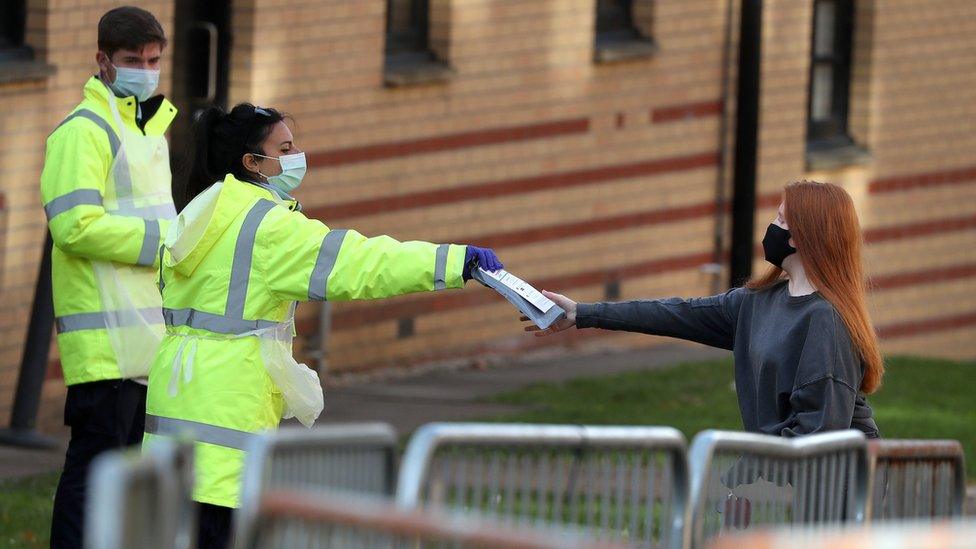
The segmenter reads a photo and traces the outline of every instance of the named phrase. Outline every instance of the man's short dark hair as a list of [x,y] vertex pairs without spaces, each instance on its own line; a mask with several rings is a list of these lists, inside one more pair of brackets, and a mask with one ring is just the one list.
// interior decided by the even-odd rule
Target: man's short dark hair
[[98,24],[98,49],[110,56],[121,49],[139,51],[146,45],[158,43],[161,48],[166,46],[167,42],[162,26],[152,13],[140,8],[131,6],[125,6],[111,9],[103,15]]

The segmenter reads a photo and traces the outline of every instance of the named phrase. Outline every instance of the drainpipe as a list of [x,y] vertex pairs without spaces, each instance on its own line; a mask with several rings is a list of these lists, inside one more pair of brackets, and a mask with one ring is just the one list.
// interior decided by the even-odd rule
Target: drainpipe
[[728,164],[729,142],[728,135],[730,103],[728,95],[729,83],[729,65],[731,60],[733,14],[734,0],[727,0],[721,70],[721,109],[718,133],[719,157],[715,187],[713,250],[712,262],[702,267],[702,272],[711,276],[711,294],[717,294],[727,288],[721,279],[725,258],[725,235],[728,204],[726,194],[726,169]]
[[741,0],[736,123],[732,210],[732,238],[729,286],[740,286],[751,276],[754,246],[758,136],[761,60],[762,0]]
[[44,380],[48,363],[51,337],[54,323],[54,313],[51,280],[51,254],[53,246],[52,237],[48,231],[45,242],[39,272],[14,400],[9,428],[0,430],[0,444],[32,448],[52,448],[57,446],[57,441],[36,431],[36,422]]
[[331,303],[327,301],[320,302],[317,331],[314,338],[309,338],[306,348],[306,354],[315,361],[315,370],[322,379],[327,372],[328,366],[328,340],[331,327]]

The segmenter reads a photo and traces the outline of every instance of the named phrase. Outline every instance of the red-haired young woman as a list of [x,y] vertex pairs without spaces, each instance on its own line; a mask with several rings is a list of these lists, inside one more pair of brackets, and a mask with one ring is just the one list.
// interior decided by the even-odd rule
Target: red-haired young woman
[[745,430],[787,437],[855,427],[871,439],[880,435],[863,394],[873,393],[881,383],[883,365],[877,338],[866,309],[865,286],[861,259],[862,237],[853,202],[844,189],[832,184],[804,181],[787,185],[776,218],[768,227],[763,244],[766,259],[773,265],[766,273],[744,286],[716,296],[686,300],[677,298],[609,303],[578,304],[561,294],[545,293],[567,311],[567,318],[542,332],[532,326],[524,328],[540,336],[574,327],[628,331],[681,338],[733,351],[737,396]]

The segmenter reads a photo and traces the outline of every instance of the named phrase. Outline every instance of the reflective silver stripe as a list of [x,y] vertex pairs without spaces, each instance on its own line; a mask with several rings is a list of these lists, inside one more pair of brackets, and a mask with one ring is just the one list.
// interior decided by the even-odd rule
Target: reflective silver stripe
[[437,249],[436,254],[434,276],[434,290],[441,290],[446,289],[446,273],[449,248],[449,244],[440,244]]
[[189,437],[196,441],[239,450],[246,451],[249,442],[255,434],[228,428],[211,425],[194,421],[162,417],[146,413],[145,420],[145,432],[156,435],[177,438],[183,436]]
[[156,253],[160,246],[160,228],[158,220],[152,219],[144,219],[145,227],[145,232],[141,249],[136,265],[149,266],[153,265],[157,254]]
[[328,279],[334,267],[344,239],[348,231],[343,229],[330,231],[324,238],[315,264],[312,271],[309,283],[308,294],[310,300],[326,300]]
[[205,330],[215,333],[234,335],[270,327],[279,323],[263,320],[245,320],[201,311],[190,308],[178,309],[163,308],[163,315],[165,322],[168,326],[186,326],[192,328]]
[[104,318],[102,313],[99,312],[95,313],[82,313],[62,316],[56,318],[57,333],[62,333],[92,329],[104,329],[106,326]]
[[[80,313],[61,316],[55,319],[58,333],[64,333],[82,330],[97,329],[105,329],[107,325],[105,318],[108,315],[115,315],[119,313],[105,312],[94,312],[92,313]],[[159,322],[159,309],[151,308],[137,309],[142,319],[150,323],[155,323]]]
[[73,119],[79,117],[85,118],[93,122],[105,131],[109,141],[113,158],[115,157],[120,147],[120,141],[115,131],[107,121],[90,110],[86,109],[81,109],[71,114],[64,119],[55,130],[55,131]]
[[[80,117],[88,119],[97,125],[105,131],[109,142],[113,159],[117,157],[121,146],[120,139],[108,121],[104,119],[92,111],[87,109],[80,109],[67,117],[61,122],[56,130],[71,120]],[[127,159],[122,159],[125,161],[118,165],[115,175],[116,196],[125,197],[132,195],[132,184]]]
[[108,211],[122,215],[139,217],[145,219],[150,219],[169,218],[174,216],[172,214],[174,210],[172,204],[159,204],[159,205],[136,207],[128,207],[111,210],[107,208]]
[[102,206],[102,197],[100,192],[95,189],[77,189],[52,200],[44,206],[45,213],[49,221],[56,216],[77,206],[84,205]]
[[251,209],[246,216],[237,239],[232,267],[227,301],[224,316],[232,318],[243,319],[244,315],[244,308],[251,268],[253,250],[257,230],[264,217],[275,205],[271,200],[260,199]]

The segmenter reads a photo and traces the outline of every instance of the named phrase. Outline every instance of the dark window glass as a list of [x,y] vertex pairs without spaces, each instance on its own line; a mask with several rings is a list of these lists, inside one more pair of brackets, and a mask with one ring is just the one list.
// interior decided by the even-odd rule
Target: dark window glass
[[26,8],[24,0],[4,0],[4,9],[0,11],[0,49],[9,49],[16,48],[23,46],[26,21]]
[[429,0],[387,0],[386,45],[385,49],[388,62],[432,59],[428,42],[429,12]]
[[634,26],[632,12],[632,0],[597,0],[596,7],[596,39],[598,44],[619,41],[625,41],[639,38],[640,34]]
[[808,119],[808,138],[812,145],[848,141],[847,134],[848,102],[850,82],[851,39],[853,27],[853,2],[849,0],[816,0],[814,4],[813,38],[811,49],[811,62]]

